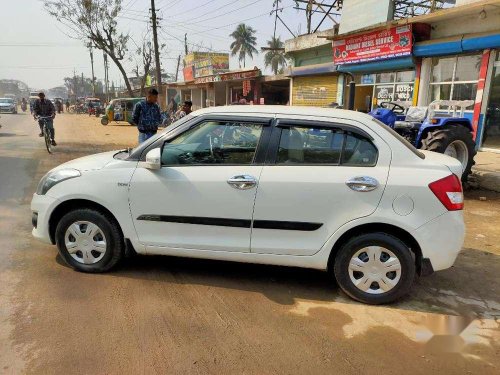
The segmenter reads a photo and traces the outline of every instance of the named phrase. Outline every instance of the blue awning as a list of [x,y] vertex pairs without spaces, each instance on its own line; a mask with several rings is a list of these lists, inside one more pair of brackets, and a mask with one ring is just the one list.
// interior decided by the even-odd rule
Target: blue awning
[[427,57],[448,55],[455,54],[459,54],[465,52],[469,52],[478,51],[489,48],[500,48],[500,34],[492,34],[490,35],[484,35],[476,36],[472,35],[466,36],[458,36],[455,38],[451,38],[432,41],[428,41],[415,44],[413,51],[413,55],[417,57]]
[[356,64],[351,64],[339,65],[337,70],[338,72],[361,73],[372,73],[386,71],[407,69],[411,69],[415,67],[415,64],[411,56],[407,57],[375,61],[371,62]]

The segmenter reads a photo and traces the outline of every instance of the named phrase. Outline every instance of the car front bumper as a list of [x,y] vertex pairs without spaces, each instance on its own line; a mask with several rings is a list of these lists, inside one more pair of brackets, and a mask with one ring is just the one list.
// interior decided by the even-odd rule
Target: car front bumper
[[57,205],[59,201],[55,198],[53,198],[47,195],[43,195],[33,194],[31,205],[32,217],[32,222],[33,226],[32,235],[37,239],[41,241],[49,244],[53,243],[50,237],[49,228],[49,222],[50,216]]
[[458,255],[462,248],[465,238],[465,226],[463,216],[463,211],[449,211],[418,228],[414,233],[415,237],[421,248],[423,259],[428,259],[432,270],[437,271],[449,268],[453,265]]
[[0,113],[15,113],[16,111],[16,109],[12,107],[0,107]]

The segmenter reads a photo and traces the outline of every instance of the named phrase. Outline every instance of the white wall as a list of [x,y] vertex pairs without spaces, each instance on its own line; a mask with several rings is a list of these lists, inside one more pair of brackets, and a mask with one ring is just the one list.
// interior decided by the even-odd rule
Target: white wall
[[393,14],[393,0],[344,0],[343,3],[339,29],[339,34],[342,34],[357,30],[362,28],[380,23],[384,23],[391,19]]
[[500,8],[495,9],[489,8],[485,10],[486,14],[486,18],[481,18],[479,12],[472,12],[465,16],[459,18],[455,18],[451,20],[440,21],[435,23],[431,23],[432,30],[431,35],[432,39],[442,38],[465,34],[488,32],[496,31],[500,32]]

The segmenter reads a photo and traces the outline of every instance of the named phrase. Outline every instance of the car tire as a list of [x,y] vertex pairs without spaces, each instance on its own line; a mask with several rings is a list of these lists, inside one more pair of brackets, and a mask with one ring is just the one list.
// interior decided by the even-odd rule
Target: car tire
[[457,124],[434,130],[428,132],[427,136],[422,141],[422,145],[421,149],[432,151],[440,153],[445,153],[445,151],[449,145],[456,141],[463,145],[467,149],[464,154],[467,158],[467,164],[464,168],[461,179],[463,183],[467,183],[468,177],[471,173],[471,169],[475,163],[474,158],[476,154],[475,142],[474,142],[471,131],[464,126],[459,124]]
[[[118,224],[115,219],[101,212],[91,209],[77,209],[67,213],[62,217],[57,226],[55,236],[58,249],[61,256],[66,262],[69,265],[76,270],[84,272],[95,273],[106,272],[115,266],[123,256],[124,252],[124,242],[122,234]],[[90,228],[91,233],[87,234]]]
[[[415,274],[415,261],[410,249],[400,239],[385,233],[369,233],[353,237],[340,248],[336,255],[333,268],[336,281],[344,292],[352,298],[361,302],[374,305],[391,303],[399,299],[408,293],[414,280]],[[380,248],[380,254],[377,261],[377,253]]]

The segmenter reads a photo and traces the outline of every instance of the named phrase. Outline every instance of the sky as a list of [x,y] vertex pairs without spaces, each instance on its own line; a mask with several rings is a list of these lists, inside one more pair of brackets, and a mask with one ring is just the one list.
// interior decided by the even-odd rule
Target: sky
[[[74,71],[79,75],[91,76],[91,69],[89,53],[82,41],[73,39],[67,29],[44,11],[43,0],[0,0],[3,6],[0,15],[0,79],[17,79],[23,81],[32,89],[45,89],[63,85],[63,77],[72,76]],[[273,0],[156,0],[160,27],[159,32],[159,42],[167,46],[161,56],[161,67],[168,73],[175,73],[178,54],[184,54],[183,36],[186,32],[190,49],[202,51],[229,52],[229,46],[232,40],[229,35],[236,27],[238,23],[243,22],[257,30],[257,50],[266,45],[266,41],[270,39],[274,30],[274,16],[269,15],[273,7]],[[133,53],[145,38],[151,38],[149,19],[150,0],[122,0],[123,10],[120,15],[118,29],[130,35],[129,47],[131,60],[123,63],[130,74],[135,65]],[[300,31],[304,32],[304,12],[294,9],[295,4],[294,0],[282,0],[280,7],[284,8],[280,16],[296,34]],[[97,79],[104,79],[103,56],[101,51],[94,51],[95,73]],[[270,74],[270,70],[264,70],[263,53],[259,53],[252,61],[247,60],[247,66],[256,66]],[[122,80],[119,71],[110,60],[110,79],[118,86]],[[290,32],[278,21],[276,34],[283,40],[292,39]],[[235,57],[230,59],[230,69],[238,69],[238,63]],[[325,22],[323,29],[333,27],[332,21]],[[321,15],[316,15],[312,25],[320,21]],[[181,70],[178,77],[182,77]]]

